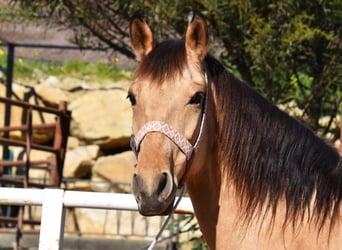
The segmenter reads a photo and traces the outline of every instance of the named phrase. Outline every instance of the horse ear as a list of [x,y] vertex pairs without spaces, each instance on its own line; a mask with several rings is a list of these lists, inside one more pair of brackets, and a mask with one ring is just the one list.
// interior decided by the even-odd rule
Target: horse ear
[[206,23],[203,16],[199,13],[195,13],[192,18],[192,19],[189,24],[186,33],[186,40],[185,38],[186,49],[187,55],[192,59],[199,60],[197,61],[202,61],[206,54],[207,54],[208,46],[208,31]]
[[144,20],[142,20],[136,13],[132,18],[130,24],[130,37],[132,46],[135,53],[139,61],[140,61],[149,53],[150,53],[155,46],[155,41],[151,30]]

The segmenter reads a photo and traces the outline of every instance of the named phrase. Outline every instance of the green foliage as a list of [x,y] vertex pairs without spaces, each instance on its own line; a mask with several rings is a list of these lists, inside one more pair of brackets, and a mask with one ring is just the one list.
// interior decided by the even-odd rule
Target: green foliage
[[[130,72],[127,72],[117,67],[112,66],[107,63],[102,62],[92,63],[87,64],[87,63],[80,61],[72,61],[56,62],[33,60],[17,58],[14,63],[14,80],[16,81],[20,79],[32,79],[35,69],[39,69],[44,75],[63,76],[69,76],[77,78],[82,78],[86,77],[89,79],[97,81],[98,80],[106,80],[108,79],[116,81],[116,80],[127,79],[130,77]],[[0,64],[2,67],[6,67],[6,55],[0,52]]]

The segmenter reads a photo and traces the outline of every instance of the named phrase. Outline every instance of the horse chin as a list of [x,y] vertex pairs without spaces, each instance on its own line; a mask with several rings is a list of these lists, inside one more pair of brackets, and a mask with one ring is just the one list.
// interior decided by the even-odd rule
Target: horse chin
[[146,204],[140,204],[139,207],[139,213],[144,216],[162,216],[169,215],[173,210],[173,206],[175,198],[173,198],[169,204],[164,203],[154,204],[153,206]]

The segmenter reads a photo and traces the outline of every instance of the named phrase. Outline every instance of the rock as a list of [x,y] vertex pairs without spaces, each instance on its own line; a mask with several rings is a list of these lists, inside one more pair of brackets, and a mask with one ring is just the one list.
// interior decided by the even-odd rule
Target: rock
[[41,84],[44,85],[45,85],[57,88],[60,87],[61,83],[61,81],[55,76],[49,76],[44,80],[40,80],[42,81]]
[[71,180],[73,181],[64,181],[62,184],[62,188],[69,190],[82,191],[93,191],[91,187],[91,185],[89,181],[83,180],[75,180],[77,181]]
[[92,171],[94,180],[98,180],[92,184],[94,190],[99,191],[106,191],[110,190],[107,186],[98,182],[100,180],[106,181],[110,181],[112,184],[113,191],[118,192],[131,192],[131,185],[130,185],[133,173],[133,167],[136,162],[136,159],[132,151],[129,151],[110,156],[103,156],[98,159],[93,167]]
[[76,137],[70,136],[68,138],[67,146],[67,150],[71,150],[76,148],[80,146],[80,142],[79,141]]
[[85,82],[84,80],[71,77],[66,77],[60,82],[62,83],[58,86],[55,87],[57,87],[64,90],[69,91],[76,91],[84,88],[81,86],[84,86]]
[[42,80],[41,79],[45,78],[46,77],[45,73],[41,70],[37,68],[34,68],[32,73],[32,77],[36,79],[38,82]]
[[127,92],[119,89],[111,89],[102,91],[100,90],[86,92],[85,94],[70,103],[69,108],[72,112],[71,135],[78,138],[86,144],[97,144],[103,149],[117,149],[124,148],[129,146],[129,140],[131,133],[131,108],[129,102],[126,100]]
[[63,177],[68,178],[81,178],[91,173],[91,169],[94,163],[96,158],[99,156],[100,152],[99,147],[96,145],[87,145],[89,146],[84,146],[76,148],[66,152],[66,154],[63,172]]
[[[112,187],[112,183],[107,179],[103,178],[103,177],[98,175],[96,172],[92,172],[91,181],[90,185],[92,190],[92,191],[101,192],[112,192],[110,191],[117,192],[121,192],[123,191],[119,188]],[[116,184],[115,186],[117,186]]]
[[123,90],[127,92],[131,84],[131,81],[127,80],[123,79],[125,80],[114,81],[104,80],[100,82],[89,82],[85,85],[83,86],[85,90],[86,89],[94,90],[99,89],[119,89]]
[[68,101],[68,97],[66,92],[53,86],[57,83],[50,83],[44,82],[46,83],[39,84],[34,87],[35,91],[39,97],[41,97],[44,103],[48,106],[54,107],[58,107],[59,103],[62,101]]

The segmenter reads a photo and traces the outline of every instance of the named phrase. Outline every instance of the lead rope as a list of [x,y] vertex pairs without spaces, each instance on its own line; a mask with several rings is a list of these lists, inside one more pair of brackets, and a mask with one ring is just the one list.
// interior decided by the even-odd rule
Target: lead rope
[[182,198],[184,194],[185,190],[185,185],[183,185],[177,200],[174,206],[172,211],[168,216],[161,227],[159,231],[147,249],[148,250],[152,250],[158,242],[158,240],[160,237],[162,233],[165,229],[169,221],[174,213]]

